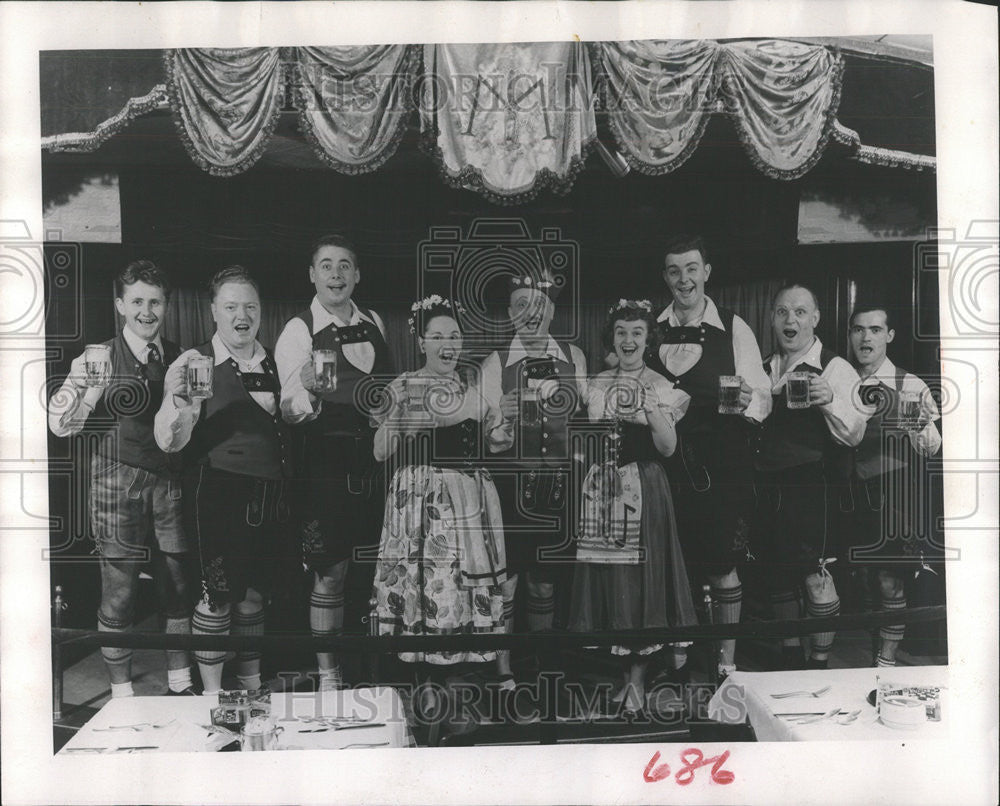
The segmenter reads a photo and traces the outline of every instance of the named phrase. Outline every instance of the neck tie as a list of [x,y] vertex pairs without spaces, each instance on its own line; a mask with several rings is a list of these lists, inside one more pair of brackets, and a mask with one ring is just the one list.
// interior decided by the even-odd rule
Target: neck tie
[[150,343],[149,345],[146,369],[147,378],[154,383],[159,383],[164,380],[165,370],[159,350],[155,344]]

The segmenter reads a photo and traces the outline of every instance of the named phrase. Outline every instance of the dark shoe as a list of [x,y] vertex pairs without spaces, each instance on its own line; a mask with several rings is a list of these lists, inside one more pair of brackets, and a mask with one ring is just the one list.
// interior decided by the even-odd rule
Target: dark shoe
[[203,692],[192,685],[180,691],[175,691],[169,688],[165,696],[200,696]]
[[819,660],[811,658],[806,661],[805,668],[808,669],[813,669],[824,670],[828,669],[828,659]]

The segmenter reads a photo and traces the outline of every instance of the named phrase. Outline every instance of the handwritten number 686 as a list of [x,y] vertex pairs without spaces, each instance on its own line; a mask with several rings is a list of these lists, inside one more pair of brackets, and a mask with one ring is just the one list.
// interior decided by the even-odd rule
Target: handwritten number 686
[[[675,782],[680,785],[685,786],[693,782],[695,775],[695,771],[701,767],[711,764],[711,780],[715,783],[724,785],[733,783],[735,776],[732,772],[721,769],[731,753],[727,750],[717,756],[705,759],[701,750],[690,748],[681,752],[680,757],[683,763],[675,776]],[[666,763],[656,765],[660,758],[660,752],[656,751],[644,769],[643,778],[645,782],[657,782],[669,777],[671,773],[670,765]]]

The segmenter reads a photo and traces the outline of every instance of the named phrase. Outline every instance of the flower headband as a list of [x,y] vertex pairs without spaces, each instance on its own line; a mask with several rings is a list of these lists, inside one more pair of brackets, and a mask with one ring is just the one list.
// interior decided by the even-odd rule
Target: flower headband
[[466,310],[460,303],[451,301],[437,294],[433,294],[413,303],[410,308],[411,314],[408,320],[410,332],[416,335],[416,321],[421,312],[425,312],[437,307],[441,307],[449,309],[458,314],[465,314]]
[[618,300],[617,304],[608,309],[608,314],[611,315],[623,310],[634,309],[639,309],[652,314],[652,303],[648,300],[630,300],[622,298]]

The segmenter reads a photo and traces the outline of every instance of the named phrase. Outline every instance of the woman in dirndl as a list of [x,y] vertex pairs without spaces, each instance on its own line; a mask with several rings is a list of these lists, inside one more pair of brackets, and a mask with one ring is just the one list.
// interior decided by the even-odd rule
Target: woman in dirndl
[[[623,630],[692,625],[698,623],[676,529],[672,498],[661,459],[674,453],[677,442],[675,427],[691,398],[659,374],[645,367],[644,356],[657,331],[649,301],[621,300],[609,310],[603,333],[606,348],[613,349],[618,361],[617,367],[599,374],[590,380],[587,403],[589,420],[606,425],[594,460],[584,480],[569,628],[575,631]],[[645,676],[650,656],[664,646],[626,642],[611,649],[623,662],[623,688],[611,699],[627,713],[641,713],[645,706]]]
[[[458,318],[464,311],[458,304],[434,295],[413,304],[410,324],[426,361],[422,369],[402,375],[389,385],[389,409],[375,435],[375,458],[388,462],[391,475],[373,590],[380,633],[394,635],[436,635],[503,632],[503,601],[500,587],[507,577],[500,503],[491,477],[482,466],[486,453],[510,447],[485,440],[499,421],[499,412],[490,409],[476,387],[467,384],[459,367],[463,339]],[[496,661],[496,651],[450,650],[401,652],[401,660],[441,668],[460,663]]]

